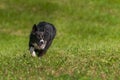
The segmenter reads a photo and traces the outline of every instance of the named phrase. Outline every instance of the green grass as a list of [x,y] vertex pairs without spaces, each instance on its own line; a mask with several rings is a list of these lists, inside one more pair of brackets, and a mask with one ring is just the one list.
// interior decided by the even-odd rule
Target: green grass
[[[61,0],[27,0],[29,1],[23,0],[0,0],[0,80],[119,80],[120,78],[120,21],[120,1],[118,0]],[[34,23],[38,23],[40,21],[47,21],[52,23],[56,26],[57,30],[57,35],[52,45],[48,51],[46,55],[41,58],[32,58],[28,50],[28,46],[29,36],[31,30]]]

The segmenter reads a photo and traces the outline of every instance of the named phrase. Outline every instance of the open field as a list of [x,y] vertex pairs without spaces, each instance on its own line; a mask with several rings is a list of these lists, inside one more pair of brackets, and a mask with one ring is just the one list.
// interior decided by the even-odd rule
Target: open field
[[[0,80],[120,80],[120,0],[26,0],[0,0]],[[52,45],[48,51],[46,55],[41,58],[32,58],[28,50],[29,34],[31,30],[34,23],[38,23],[40,21],[47,21],[52,23],[56,26],[57,30],[57,35]]]

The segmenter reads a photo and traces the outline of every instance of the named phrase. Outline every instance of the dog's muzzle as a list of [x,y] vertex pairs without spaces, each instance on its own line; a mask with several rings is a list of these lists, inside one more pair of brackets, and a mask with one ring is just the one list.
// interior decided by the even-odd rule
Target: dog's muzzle
[[39,43],[40,49],[44,49],[46,45],[46,40],[45,42],[42,38],[42,41],[41,39]]
[[41,40],[40,41],[38,44],[36,43],[33,44],[34,48],[39,50],[43,50],[46,46],[47,41]]
[[44,40],[42,40],[44,39],[40,40],[39,44],[40,46],[44,44]]

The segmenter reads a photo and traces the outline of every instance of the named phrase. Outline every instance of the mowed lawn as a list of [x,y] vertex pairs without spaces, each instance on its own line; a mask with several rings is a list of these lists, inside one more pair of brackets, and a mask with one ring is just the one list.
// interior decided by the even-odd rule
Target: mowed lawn
[[[0,0],[0,80],[120,80],[120,0]],[[52,45],[49,49],[46,55],[41,58],[36,57],[36,58],[31,57],[28,49],[29,35],[33,25],[38,23],[41,21],[47,21],[55,25],[57,30],[57,35]]]

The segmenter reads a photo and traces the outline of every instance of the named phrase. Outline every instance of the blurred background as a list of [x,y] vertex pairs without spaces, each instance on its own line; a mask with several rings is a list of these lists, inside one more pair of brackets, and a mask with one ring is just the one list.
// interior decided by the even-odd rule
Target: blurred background
[[[41,79],[44,80],[48,79],[52,79],[65,80],[63,79],[72,80],[76,80],[80,79],[87,80],[105,80],[109,79],[116,80],[120,79],[119,74],[120,76],[120,58],[119,60],[120,54],[120,0],[26,0],[0,0],[0,60],[0,75],[2,76],[0,79],[18,79],[22,80],[26,79],[33,80],[37,80]],[[57,30],[57,35],[51,47],[45,56],[40,60],[31,58],[29,54],[28,47],[29,35],[31,31],[33,24],[37,24],[42,21],[46,21],[54,24]]]

